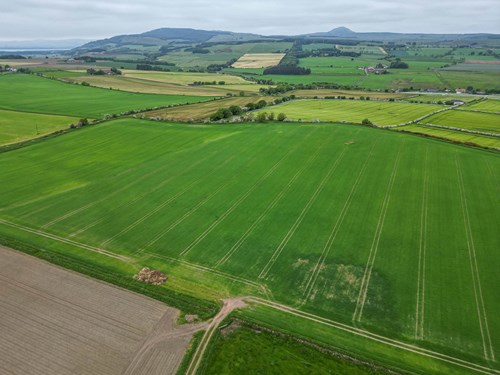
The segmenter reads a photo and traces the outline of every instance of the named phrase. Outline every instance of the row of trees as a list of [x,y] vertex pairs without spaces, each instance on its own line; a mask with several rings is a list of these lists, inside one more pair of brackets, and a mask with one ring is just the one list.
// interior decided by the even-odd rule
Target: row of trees
[[267,68],[263,71],[264,76],[265,75],[307,75],[311,74],[311,69],[307,68],[299,67],[295,66],[277,65],[279,66],[275,66]]

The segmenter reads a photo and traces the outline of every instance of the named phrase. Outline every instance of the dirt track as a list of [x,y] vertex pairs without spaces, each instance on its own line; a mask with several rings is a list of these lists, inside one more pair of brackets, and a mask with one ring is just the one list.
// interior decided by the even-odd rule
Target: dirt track
[[0,373],[5,374],[142,374],[173,374],[178,367],[193,333],[204,326],[192,325],[177,326],[175,322],[179,312],[157,301],[80,275],[60,268],[35,258],[0,246]]

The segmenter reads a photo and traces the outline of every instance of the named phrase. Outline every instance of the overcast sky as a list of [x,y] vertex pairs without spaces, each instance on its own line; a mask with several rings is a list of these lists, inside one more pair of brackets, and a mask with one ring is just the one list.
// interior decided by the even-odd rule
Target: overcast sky
[[54,39],[77,38],[92,39],[124,34],[139,33],[161,27],[185,27],[214,30],[223,30],[264,34],[286,34],[290,35],[329,30],[339,26],[346,26],[355,31],[378,31],[444,33],[470,33],[477,32],[500,33],[500,0],[415,0],[411,1],[389,0],[243,0],[106,0],[0,0],[0,40]]

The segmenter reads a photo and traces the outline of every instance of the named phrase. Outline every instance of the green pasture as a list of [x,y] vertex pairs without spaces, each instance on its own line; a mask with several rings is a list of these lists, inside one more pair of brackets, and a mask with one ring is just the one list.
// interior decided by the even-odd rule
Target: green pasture
[[396,102],[362,101],[360,100],[298,100],[266,108],[258,112],[264,112],[285,113],[288,119],[310,121],[316,120],[325,121],[339,121],[360,123],[365,119],[369,119],[374,125],[395,125],[405,123],[442,108],[441,106],[429,104],[415,104]]
[[152,107],[203,101],[207,97],[191,96],[142,94],[109,90],[70,84],[30,75],[18,74],[0,76],[0,109],[5,109],[39,113],[69,115],[84,117],[100,118],[107,114],[112,114],[134,109],[143,109]]
[[500,100],[496,99],[490,99],[486,100],[471,104],[466,107],[464,107],[464,109],[468,109],[482,111],[487,112],[500,113]]
[[33,113],[19,112],[7,110],[0,110],[0,145],[18,142],[28,139],[39,137],[55,131],[68,128],[70,124],[78,122],[78,118],[54,115],[46,115]]
[[452,110],[439,113],[424,119],[421,123],[425,123],[439,125],[477,131],[500,134],[500,114],[499,114],[465,111],[467,110]]
[[[198,296],[259,295],[296,308],[319,319],[326,319],[344,324],[350,331],[333,330],[355,340],[357,329],[384,337],[385,345],[369,339],[367,345],[353,347],[353,351],[370,356],[392,350],[386,339],[392,339],[476,365],[500,370],[493,358],[500,357],[500,302],[497,295],[500,239],[498,233],[500,214],[497,203],[500,168],[499,154],[396,132],[351,125],[290,123],[191,125],[122,119],[77,131],[0,155],[0,166],[4,183],[0,184],[0,239],[6,237],[61,254],[87,260],[90,266],[102,258],[125,257],[123,271],[147,265],[165,271],[170,277],[165,287]],[[390,358],[391,365],[408,362],[415,372],[436,373],[452,364],[418,355],[405,348]],[[301,318],[301,332],[316,332],[323,343],[334,346],[340,341],[328,330]],[[417,108],[432,110],[433,106],[407,104],[409,110],[385,108],[384,112],[395,111],[415,115]],[[282,326],[293,322],[290,314],[277,322]],[[465,368],[455,367],[454,373],[468,373]]]
[[462,143],[469,143],[481,146],[481,147],[496,148],[500,150],[500,137],[496,137],[470,133],[448,129],[439,128],[416,124],[413,124],[396,128],[394,130],[411,132],[418,134],[428,135]]

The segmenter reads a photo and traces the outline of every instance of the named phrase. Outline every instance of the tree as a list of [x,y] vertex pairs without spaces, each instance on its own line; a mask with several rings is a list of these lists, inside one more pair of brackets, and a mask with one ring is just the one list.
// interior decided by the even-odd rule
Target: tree
[[277,117],[278,121],[282,122],[283,121],[286,119],[286,115],[283,113],[279,113]]
[[118,69],[115,67],[113,67],[109,70],[111,70],[111,72],[117,75],[122,75],[122,72]]
[[366,118],[362,120],[362,124],[365,125],[373,125],[373,123],[367,118]]
[[257,122],[265,122],[267,118],[267,113],[265,112],[262,112],[258,113],[256,118]]
[[259,100],[256,105],[257,110],[258,109],[263,108],[267,105],[267,102],[264,100]]
[[275,115],[272,111],[271,113],[269,113],[268,117],[267,117],[269,121],[274,121]]
[[236,105],[233,105],[229,107],[229,111],[233,114],[231,115],[239,115],[243,112],[241,108],[242,107],[240,107]]

